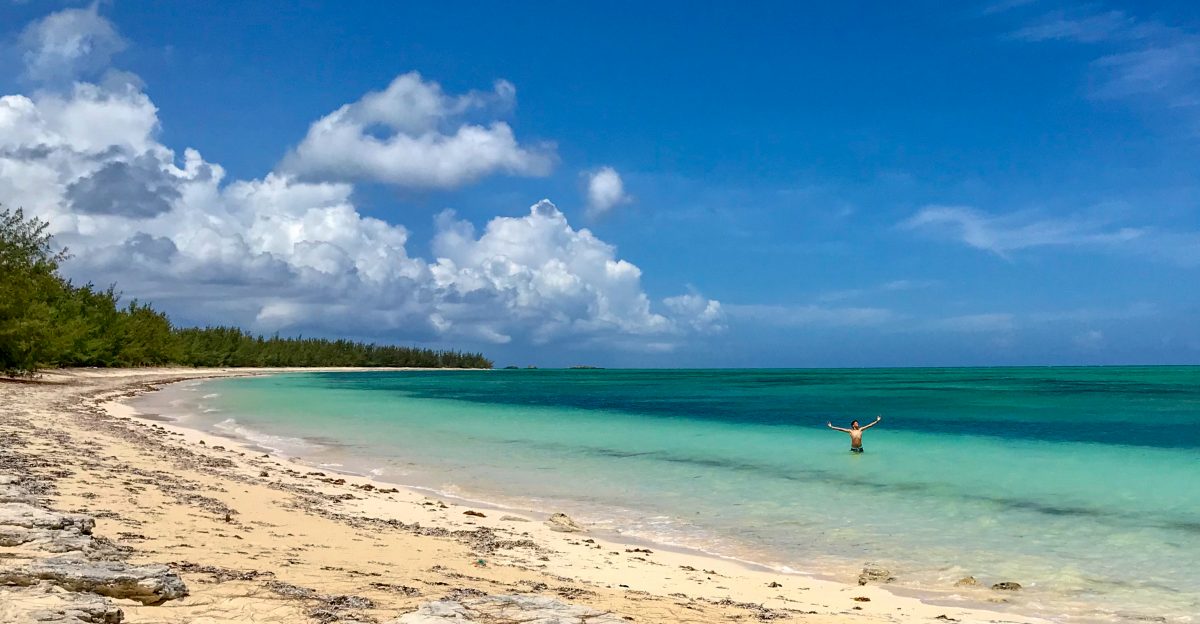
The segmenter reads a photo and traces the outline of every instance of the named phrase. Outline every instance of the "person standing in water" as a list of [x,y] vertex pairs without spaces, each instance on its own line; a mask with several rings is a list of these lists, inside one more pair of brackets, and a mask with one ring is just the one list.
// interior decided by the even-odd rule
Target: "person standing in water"
[[862,453],[864,450],[862,446],[862,433],[866,430],[878,424],[881,420],[881,416],[877,416],[875,421],[863,427],[859,427],[859,421],[853,420],[849,429],[842,428],[833,426],[831,422],[827,423],[828,427],[834,430],[849,433],[851,440],[851,452],[856,453]]

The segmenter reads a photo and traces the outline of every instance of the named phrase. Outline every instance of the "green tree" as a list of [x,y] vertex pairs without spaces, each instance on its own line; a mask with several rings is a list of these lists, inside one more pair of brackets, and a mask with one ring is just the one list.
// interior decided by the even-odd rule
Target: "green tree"
[[34,218],[26,219],[21,208],[14,211],[0,209],[0,370],[10,374],[26,374],[53,362],[60,347],[55,325],[55,307],[66,294],[67,286],[57,275],[58,263],[66,257],[66,251],[54,252],[46,223]]
[[268,339],[234,327],[174,328],[166,315],[136,300],[123,308],[115,286],[100,290],[91,283],[76,287],[58,274],[59,263],[66,257],[66,251],[55,252],[47,224],[35,218],[26,219],[22,211],[0,211],[0,373],[24,375],[45,367],[84,366],[145,366],[170,364],[211,367],[267,366],[440,367],[490,368],[493,363],[481,354],[370,344],[341,339],[284,338],[276,334]]

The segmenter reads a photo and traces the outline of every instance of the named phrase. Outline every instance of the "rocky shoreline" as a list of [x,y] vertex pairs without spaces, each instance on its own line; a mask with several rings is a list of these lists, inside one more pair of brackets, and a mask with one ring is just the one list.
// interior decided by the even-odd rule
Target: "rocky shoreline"
[[[8,622],[120,623],[125,614],[112,600],[129,600],[150,606],[186,596],[189,590],[180,577],[165,565],[136,565],[128,562],[133,549],[92,533],[97,521],[90,515],[58,512],[48,508],[47,497],[55,491],[55,479],[62,471],[46,458],[24,452],[28,442],[21,436],[6,430],[0,442],[0,539],[0,591],[0,615]],[[18,594],[33,596],[33,600],[19,600]],[[53,437],[54,432],[42,430],[40,434]],[[38,430],[30,421],[25,427]]]

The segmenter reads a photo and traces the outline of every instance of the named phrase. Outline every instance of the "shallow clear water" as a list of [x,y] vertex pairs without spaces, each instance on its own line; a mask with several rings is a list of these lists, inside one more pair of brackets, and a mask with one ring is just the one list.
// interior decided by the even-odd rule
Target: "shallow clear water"
[[[884,562],[907,587],[945,591],[941,600],[980,600],[991,592],[951,590],[954,580],[970,574],[987,584],[1011,579],[1025,586],[1004,608],[1061,619],[1118,621],[1137,616],[1165,616],[1169,621],[1191,622],[1200,609],[1200,367],[627,371],[569,370],[313,373],[208,381],[143,399],[141,408],[320,464],[524,509],[564,510],[623,534],[850,581],[865,561]],[[826,421],[871,420],[882,412],[883,424],[865,433],[866,454],[849,454],[847,435],[827,430]]]

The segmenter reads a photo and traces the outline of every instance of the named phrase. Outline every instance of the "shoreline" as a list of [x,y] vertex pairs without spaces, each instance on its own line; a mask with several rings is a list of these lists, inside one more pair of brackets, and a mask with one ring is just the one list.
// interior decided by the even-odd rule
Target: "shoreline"
[[[556,512],[551,505],[540,509],[486,499],[486,492],[473,496],[453,493],[431,486],[392,480],[385,476],[348,468],[341,464],[333,465],[286,454],[275,449],[263,447],[258,442],[235,433],[215,428],[210,422],[207,429],[197,423],[196,427],[158,414],[146,415],[124,402],[138,397],[126,397],[115,403],[128,408],[134,413],[120,415],[135,419],[152,420],[191,439],[197,434],[219,438],[244,451],[264,453],[307,470],[317,470],[407,490],[417,495],[434,498],[457,505],[523,517],[532,522]],[[624,547],[652,548],[700,559],[734,564],[750,572],[779,575],[801,579],[821,581],[851,586],[845,579],[845,574],[833,571],[798,570],[783,564],[772,564],[744,557],[707,550],[699,547],[621,532],[619,528],[591,526],[587,535]],[[929,588],[889,585],[887,591],[920,600],[934,606],[975,608],[991,610],[983,600],[948,601],[947,591]],[[325,369],[312,371],[287,369],[242,375],[235,374],[211,376],[198,380],[204,382],[227,378],[310,372],[353,372],[359,369]],[[172,391],[168,386],[195,380],[185,379],[165,383],[157,390]],[[386,369],[391,370],[467,370],[463,369]],[[288,436],[287,432],[259,433]],[[997,610],[997,614],[1014,614]],[[852,574],[859,574],[856,567]]]
[[[433,487],[391,480],[381,476],[333,465],[309,461],[301,456],[291,456],[273,449],[263,447],[254,441],[230,432],[192,427],[160,415],[144,415],[126,401],[154,392],[169,390],[168,386],[184,383],[193,379],[166,382],[158,388],[103,404],[104,409],[117,416],[141,420],[150,420],[189,439],[204,435],[220,438],[239,450],[270,455],[279,460],[313,471],[322,471],[375,484],[384,484],[425,497],[431,497],[456,505],[521,517],[530,522],[538,522],[537,516],[547,516],[554,512],[547,509],[533,509],[506,504],[492,500],[456,494]],[[587,535],[618,545],[658,549],[701,559],[731,563],[742,567],[747,571],[846,584],[831,573],[791,570],[786,567],[705,550],[701,548],[622,533],[618,529],[590,528]],[[947,606],[937,601],[937,592],[892,586],[889,591],[898,591],[938,606]],[[201,381],[212,381],[217,379],[294,373],[307,371],[290,369],[274,372],[259,372],[243,375],[233,374],[200,378]],[[353,372],[354,369],[329,369],[310,372]],[[390,370],[443,370],[439,369],[385,369]]]
[[[391,480],[385,477],[337,466],[309,461],[300,456],[292,456],[258,446],[256,442],[230,432],[193,427],[165,418],[164,426],[189,436],[193,434],[214,436],[226,441],[240,449],[269,454],[281,460],[309,470],[318,470],[375,484],[384,484],[426,497],[433,497],[450,504],[522,517],[531,522],[538,522],[537,517],[554,513],[547,509],[532,509],[510,505],[486,499],[455,494],[433,487]],[[852,587],[833,572],[803,571],[792,570],[782,564],[776,565],[705,550],[701,548],[622,533],[617,529],[595,528],[588,530],[587,535],[617,547],[650,548],[704,561],[729,563],[740,567],[748,572],[776,575],[809,581],[823,581]],[[889,586],[886,590],[897,595],[917,599],[934,607],[988,608],[981,602],[964,601],[960,603],[948,602],[944,591],[909,587]],[[274,371],[258,371],[244,375],[232,374],[203,378],[204,383],[222,378],[313,372],[354,372],[360,369],[336,369],[304,370],[289,369]],[[117,402],[133,411],[128,417],[137,419],[145,417],[124,402],[135,397],[128,397]],[[466,370],[462,369],[382,369],[387,370]],[[159,390],[169,390],[168,386],[190,380],[166,383]],[[996,611],[996,615],[1014,615],[1006,612]]]
[[[405,577],[435,588],[452,578],[459,582],[472,578],[472,593],[496,594],[496,584],[509,593],[545,595],[549,586],[558,583],[557,597],[639,621],[696,622],[749,618],[842,621],[849,617],[895,621],[928,620],[1039,622],[1044,620],[966,605],[924,602],[907,589],[870,584],[860,587],[817,577],[756,568],[758,564],[686,549],[682,552],[628,536],[554,532],[536,517],[519,519],[504,506],[452,498],[406,487],[379,487],[386,482],[369,476],[339,475],[334,479],[301,461],[249,450],[248,441],[211,444],[213,434],[174,424],[138,418],[125,400],[174,382],[289,372],[318,372],[326,369],[135,369],[124,371],[66,371],[49,374],[67,387],[80,386],[78,405],[102,408],[127,448],[114,456],[126,473],[141,469],[133,451],[149,449],[152,454],[188,453],[222,466],[215,470],[169,470],[200,483],[206,497],[244,487],[253,497],[234,497],[239,517],[249,514],[300,531],[315,523],[343,527],[335,531],[361,532],[359,541],[378,541],[383,533],[404,542],[408,550],[454,550],[459,554],[431,566],[428,558],[395,557],[385,545],[359,553],[359,545],[346,544],[345,551],[284,558],[276,574],[292,566],[311,568],[304,584],[323,594],[355,587],[361,594],[363,574],[385,576],[403,567]],[[365,592],[375,608],[367,611],[378,621],[410,611],[439,596],[418,587],[419,597]],[[260,590],[231,600],[237,609],[253,609],[259,621],[305,621],[260,617],[278,597],[263,598]],[[249,562],[235,551],[206,553],[205,565],[240,570]],[[203,574],[183,572],[194,595],[178,602],[186,603],[232,582],[205,583]],[[254,561],[286,549],[287,539],[239,534],[239,542],[258,539],[263,551]],[[100,494],[91,490],[59,496],[58,505],[89,501],[93,512]],[[149,619],[173,610],[170,603],[161,607],[130,607],[146,621],[177,621]],[[151,560],[176,559],[162,539],[155,538]],[[346,568],[347,556],[357,570],[349,584],[335,568]],[[138,521],[142,527],[155,524],[152,513]],[[221,527],[229,516],[203,519]],[[192,535],[213,535],[213,527],[204,527]],[[110,523],[99,519],[97,533],[101,535]],[[476,577],[485,570],[492,579]]]

